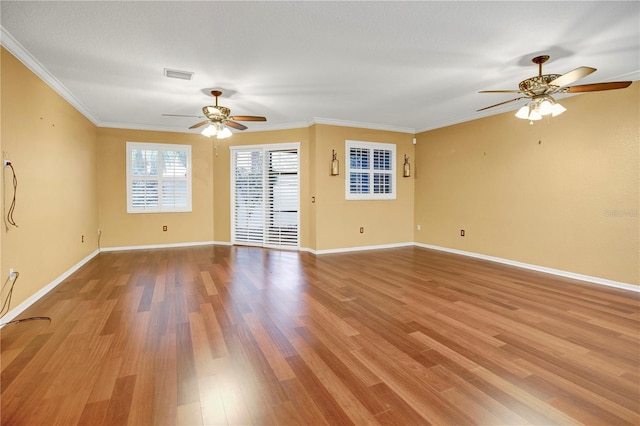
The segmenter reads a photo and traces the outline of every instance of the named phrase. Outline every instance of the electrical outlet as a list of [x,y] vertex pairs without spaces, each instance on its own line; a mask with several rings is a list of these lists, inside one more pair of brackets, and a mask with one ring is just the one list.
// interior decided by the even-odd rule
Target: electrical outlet
[[10,268],[9,271],[9,280],[12,281],[15,279],[16,275],[16,274],[13,268]]
[[460,231],[460,236],[464,237],[465,235],[465,231],[466,230],[462,229]]
[[4,167],[8,167],[11,163],[10,161],[5,159],[4,161],[3,159],[3,165]]
[[359,231],[360,233],[364,233],[364,227],[360,227]]
[[81,235],[81,242],[84,243],[84,235]]
[[162,228],[163,231],[167,231],[168,229],[168,228],[165,224]]
[[420,231],[421,229],[421,225],[418,224],[417,226],[417,230]]

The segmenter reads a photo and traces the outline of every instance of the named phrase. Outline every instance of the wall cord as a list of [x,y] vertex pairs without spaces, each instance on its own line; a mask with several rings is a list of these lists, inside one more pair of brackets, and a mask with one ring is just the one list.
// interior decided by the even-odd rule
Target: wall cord
[[[15,271],[15,276],[10,287],[0,310],[0,318],[7,314],[9,312],[13,291],[15,285],[19,277],[19,272]],[[44,316],[35,316],[31,317],[13,320],[0,324],[0,328],[8,324],[16,324],[22,322],[36,320],[46,320],[51,322],[51,318]],[[8,277],[2,287],[2,292],[4,292],[8,282],[12,280]]]
[[13,175],[13,194],[12,201],[9,208],[7,212],[7,223],[13,226],[18,227],[13,217],[15,209],[16,204],[17,184],[18,183],[17,178],[14,167],[11,162],[5,162],[5,167],[10,167]]

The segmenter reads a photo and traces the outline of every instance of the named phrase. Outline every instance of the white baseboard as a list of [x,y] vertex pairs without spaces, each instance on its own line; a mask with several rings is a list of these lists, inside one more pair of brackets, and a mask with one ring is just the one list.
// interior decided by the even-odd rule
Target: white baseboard
[[466,256],[522,268],[550,274],[587,282],[636,292],[640,292],[640,286],[581,274],[530,264],[492,256],[443,247],[419,243],[414,243],[415,246],[430,249]]
[[[299,251],[309,252],[315,255],[329,254],[395,248],[413,246],[456,254],[508,265],[592,283],[631,291],[640,293],[640,286],[556,269],[520,262],[502,258],[433,245],[411,242],[390,244],[318,250],[300,247]],[[0,328],[13,319],[83,266],[99,253],[105,252],[165,248],[186,247],[210,245],[218,245],[231,246],[231,242],[213,241],[205,242],[180,243],[102,248],[93,252],[66,271],[48,285],[44,287],[10,311],[2,318]]]
[[50,283],[35,293],[27,299],[11,310],[2,318],[0,328],[1,328],[8,322],[12,320],[38,300],[49,292],[88,262],[101,251],[96,250],[90,254],[66,271]]
[[386,249],[404,247],[412,246],[415,244],[411,242],[407,242],[403,243],[397,243],[380,245],[364,246],[331,249],[315,250],[308,248],[303,251],[308,251],[316,255],[342,253],[361,251],[372,250]]
[[104,247],[100,248],[100,252],[110,252],[117,251],[136,250],[152,249],[165,248],[190,247],[198,246],[211,245],[223,245],[230,246],[231,244],[230,242],[208,241],[202,242],[195,242],[173,243],[166,244],[144,245],[129,246],[109,247]]

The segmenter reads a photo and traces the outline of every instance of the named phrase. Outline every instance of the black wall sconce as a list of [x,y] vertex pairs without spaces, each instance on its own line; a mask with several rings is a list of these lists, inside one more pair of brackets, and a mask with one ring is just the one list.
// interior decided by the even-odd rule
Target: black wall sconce
[[330,174],[331,176],[335,176],[339,175],[339,161],[337,158],[337,154],[334,149],[332,151],[331,170]]
[[403,173],[403,177],[409,177],[411,176],[410,172],[410,168],[409,157],[408,158],[406,154],[404,156]]

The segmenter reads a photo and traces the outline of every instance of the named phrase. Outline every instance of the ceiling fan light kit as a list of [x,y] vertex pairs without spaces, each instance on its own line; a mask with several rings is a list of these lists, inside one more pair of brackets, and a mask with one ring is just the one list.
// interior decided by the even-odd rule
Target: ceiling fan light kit
[[562,114],[567,109],[557,102],[549,95],[543,95],[535,97],[525,105],[519,109],[515,115],[517,118],[529,120],[531,125],[533,121],[541,120],[543,116],[551,115],[553,117]]
[[518,110],[515,116],[521,119],[529,120],[531,125],[534,121],[541,120],[543,116],[550,115],[554,118],[567,110],[550,95],[557,93],[578,93],[618,89],[627,87],[633,82],[629,81],[590,84],[568,87],[564,87],[596,71],[595,68],[582,66],[564,74],[542,74],[542,64],[548,60],[549,56],[544,55],[533,58],[532,62],[538,65],[539,75],[524,80],[519,83],[519,90],[493,90],[483,91],[479,93],[518,93],[522,96],[477,110],[481,111],[526,98],[530,100]]
[[214,136],[219,139],[223,139],[232,136],[232,132],[225,126],[219,123],[212,124],[214,123],[208,125],[205,129],[202,130],[201,134],[207,137],[211,137]]

